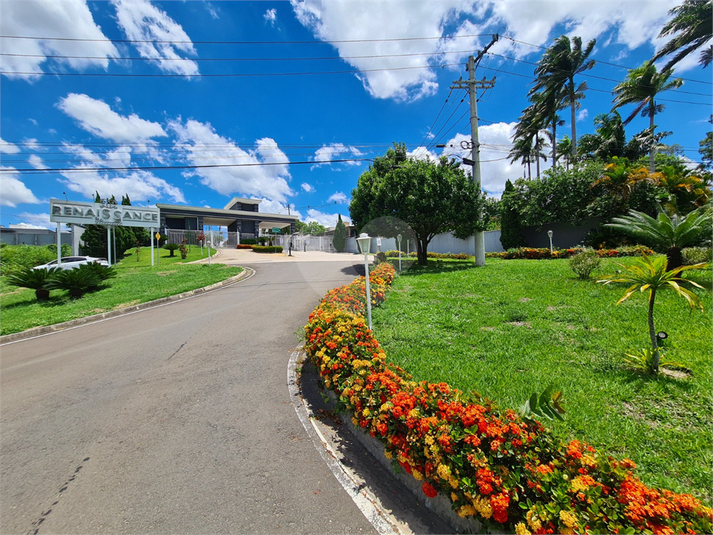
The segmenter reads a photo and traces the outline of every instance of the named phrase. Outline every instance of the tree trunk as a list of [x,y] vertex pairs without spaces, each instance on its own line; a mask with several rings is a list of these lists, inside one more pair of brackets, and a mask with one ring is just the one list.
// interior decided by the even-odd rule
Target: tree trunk
[[673,246],[668,248],[666,252],[667,260],[667,271],[674,269],[683,265],[683,260],[682,251],[680,247]]
[[653,354],[652,365],[652,370],[656,375],[659,370],[659,362],[660,358],[656,334],[655,330],[653,313],[656,293],[656,289],[652,289],[649,300],[648,321],[649,332],[651,341]]
[[552,159],[553,167],[555,167],[557,163],[556,142],[557,144],[556,135],[556,112],[554,112],[552,120]]
[[651,149],[649,155],[649,172],[654,174],[655,170],[655,154],[656,150],[655,143],[654,126],[655,128],[654,120],[655,106],[653,98],[651,98],[649,104],[650,122],[651,138],[652,136],[651,145]]
[[540,178],[540,157],[539,140],[539,136],[538,138],[535,145],[535,146],[536,168],[538,181]]
[[573,77],[570,81],[570,89],[571,111],[571,122],[572,120],[571,129],[572,135],[571,150],[572,157],[576,157],[577,151],[577,145],[576,122],[576,107],[574,85]]
[[418,264],[423,266],[427,265],[427,252],[428,242],[426,239],[418,238],[416,239],[417,247],[417,254]]
[[46,289],[42,288],[37,288],[35,291],[37,301],[38,300],[47,300],[49,299],[50,291]]

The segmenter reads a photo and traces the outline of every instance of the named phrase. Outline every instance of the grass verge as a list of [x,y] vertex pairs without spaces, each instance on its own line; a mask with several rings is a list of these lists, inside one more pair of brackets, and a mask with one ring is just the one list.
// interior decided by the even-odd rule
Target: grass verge
[[34,327],[50,325],[91,315],[127,307],[210,285],[241,273],[241,268],[227,266],[219,264],[185,264],[190,261],[200,259],[200,248],[193,247],[187,259],[182,261],[179,254],[171,258],[168,251],[162,250],[158,265],[150,267],[150,250],[141,250],[139,263],[132,253],[117,264],[117,276],[96,292],[89,293],[80,299],[70,299],[67,293],[62,291],[52,291],[48,301],[38,302],[35,298],[34,290],[13,287],[6,283],[5,277],[0,277],[0,307],[2,311],[0,334],[4,335],[23,331]]
[[[518,408],[534,391],[541,392],[551,383],[565,394],[567,413],[565,422],[550,424],[562,439],[581,439],[615,456],[632,458],[638,465],[637,473],[646,484],[694,494],[710,504],[713,451],[710,429],[712,418],[711,270],[688,275],[707,288],[699,292],[706,312],[690,311],[684,301],[668,290],[658,295],[655,310],[656,327],[669,333],[667,357],[688,367],[694,374],[687,379],[645,377],[624,367],[624,354],[647,346],[646,299],[639,295],[617,307],[616,303],[626,288],[577,279],[565,260],[488,260],[486,268],[473,269],[472,261],[446,261],[424,268],[415,266],[397,278],[387,302],[373,312],[374,330],[389,359],[407,370],[416,380],[443,381],[464,391],[476,391],[505,408]],[[605,260],[595,276],[611,273],[633,258]]]

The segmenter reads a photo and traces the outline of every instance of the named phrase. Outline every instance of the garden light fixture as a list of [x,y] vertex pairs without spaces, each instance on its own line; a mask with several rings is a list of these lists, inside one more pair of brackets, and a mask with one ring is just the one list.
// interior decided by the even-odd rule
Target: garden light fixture
[[553,250],[553,243],[552,239],[553,237],[553,232],[552,230],[548,230],[547,233],[549,238],[550,244],[550,251],[552,254]]
[[401,245],[402,235],[400,234],[398,234],[396,238],[398,243],[399,259],[399,271],[400,273],[402,268],[401,265]]
[[366,233],[361,233],[359,238],[356,239],[360,252],[364,255],[365,267],[366,289],[365,294],[367,307],[368,325],[369,330],[372,330],[371,307],[371,299],[369,275],[368,255],[370,251],[371,239]]

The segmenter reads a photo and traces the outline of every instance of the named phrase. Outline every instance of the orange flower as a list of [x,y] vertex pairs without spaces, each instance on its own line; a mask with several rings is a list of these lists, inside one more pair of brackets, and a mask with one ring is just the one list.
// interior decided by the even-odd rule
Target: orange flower
[[422,485],[422,490],[425,495],[430,498],[434,498],[438,493],[436,489],[428,482],[424,481]]

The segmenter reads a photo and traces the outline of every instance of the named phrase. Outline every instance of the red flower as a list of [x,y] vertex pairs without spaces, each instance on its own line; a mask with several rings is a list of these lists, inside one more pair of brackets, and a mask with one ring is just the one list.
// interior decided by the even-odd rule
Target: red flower
[[434,498],[438,493],[436,489],[428,482],[424,481],[422,485],[422,490],[425,495],[430,498]]

